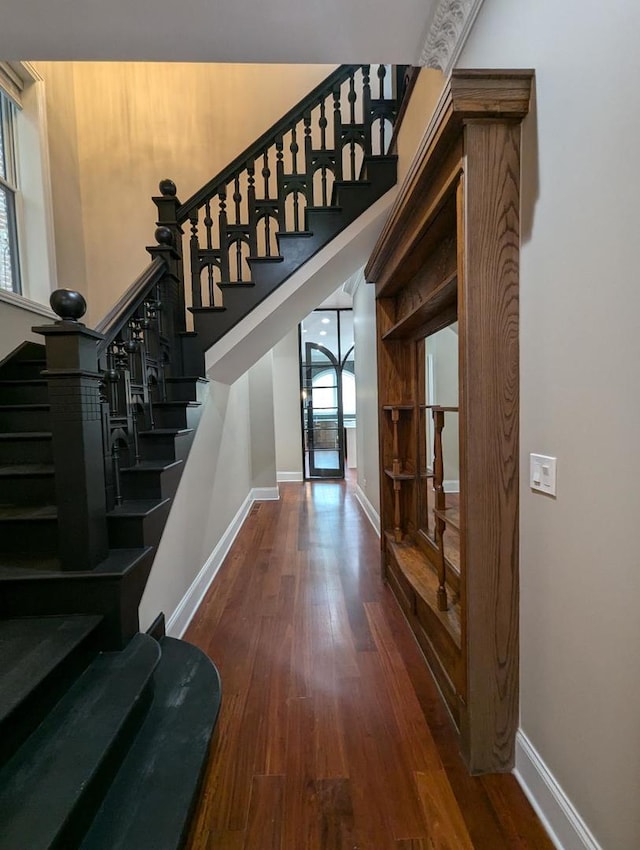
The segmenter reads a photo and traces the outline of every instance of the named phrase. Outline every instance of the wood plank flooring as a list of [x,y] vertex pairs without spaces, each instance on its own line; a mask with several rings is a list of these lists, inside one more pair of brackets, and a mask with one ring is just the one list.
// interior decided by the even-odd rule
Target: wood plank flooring
[[209,653],[221,672],[224,701],[189,850],[554,850],[552,845],[512,775],[470,778],[458,754],[455,732],[426,664],[392,595],[379,578],[379,543],[347,483],[335,481],[280,484],[281,501],[256,503],[185,637]]

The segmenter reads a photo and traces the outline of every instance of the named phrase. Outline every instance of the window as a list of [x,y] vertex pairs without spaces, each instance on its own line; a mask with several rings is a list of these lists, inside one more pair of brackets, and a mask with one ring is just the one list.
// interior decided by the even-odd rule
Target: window
[[8,97],[0,90],[0,290],[17,293],[21,292],[17,241],[16,198],[18,190],[15,141],[16,107]]

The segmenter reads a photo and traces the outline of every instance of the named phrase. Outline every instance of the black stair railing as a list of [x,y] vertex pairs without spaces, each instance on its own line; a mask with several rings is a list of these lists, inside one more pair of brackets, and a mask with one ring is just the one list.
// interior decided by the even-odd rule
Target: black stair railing
[[[178,246],[182,233],[182,224],[189,227],[188,263],[191,282],[191,307],[223,308],[225,288],[251,285],[251,261],[256,258],[277,260],[279,256],[278,236],[305,232],[305,210],[330,207],[335,185],[365,179],[367,160],[387,153],[403,92],[406,66],[366,65],[342,65],[222,171],[179,207],[157,200],[160,223],[172,228]],[[165,180],[160,189],[166,199],[175,197],[175,185]]]
[[107,547],[106,512],[122,504],[121,470],[141,461],[140,435],[156,428],[155,406],[167,401],[166,378],[203,374],[205,340],[192,345],[194,334],[186,330],[185,270],[183,260],[183,224],[189,227],[188,273],[191,278],[191,306],[222,309],[225,287],[251,287],[250,264],[253,259],[280,260],[278,238],[286,234],[304,234],[307,211],[332,207],[337,186],[366,180],[369,161],[386,156],[405,87],[407,66],[342,65],[239,156],[182,205],[178,199],[174,182],[161,180],[159,196],[153,198],[157,208],[156,245],[147,249],[153,260],[93,331],[78,322],[87,307],[80,295],[62,290],[52,296],[52,306],[63,321],[39,329],[46,341],[59,531],[63,569],[89,569],[104,559]]

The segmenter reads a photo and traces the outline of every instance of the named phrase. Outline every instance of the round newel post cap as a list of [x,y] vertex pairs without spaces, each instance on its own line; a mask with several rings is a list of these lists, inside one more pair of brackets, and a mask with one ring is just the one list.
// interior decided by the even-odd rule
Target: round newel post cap
[[154,237],[159,245],[170,247],[174,247],[174,239],[172,231],[169,227],[163,226],[159,226],[155,231]]
[[53,292],[50,297],[50,305],[55,314],[63,321],[70,322],[76,322],[85,315],[87,308],[86,301],[82,294],[76,291],[67,289],[58,289]]
[[168,179],[162,179],[159,184],[159,190],[162,196],[167,197],[172,197],[176,195],[177,191],[176,184],[172,180]]

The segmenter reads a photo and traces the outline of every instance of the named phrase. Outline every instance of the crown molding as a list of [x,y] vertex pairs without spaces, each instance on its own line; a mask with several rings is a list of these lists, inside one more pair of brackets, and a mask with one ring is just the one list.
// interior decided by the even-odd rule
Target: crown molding
[[455,64],[459,56],[481,6],[483,0],[439,0],[430,23],[418,63],[421,66],[437,69],[448,75]]

